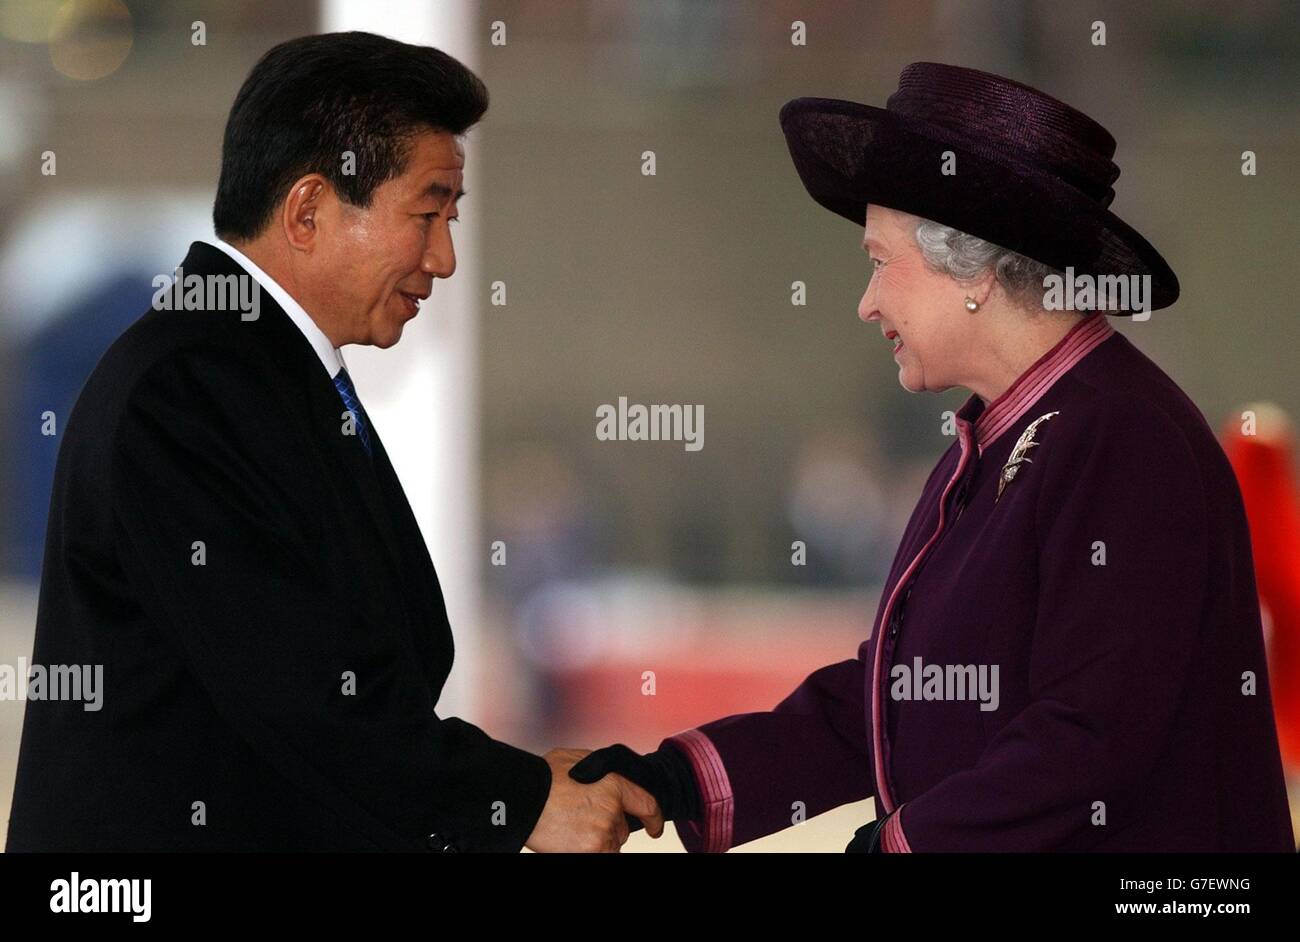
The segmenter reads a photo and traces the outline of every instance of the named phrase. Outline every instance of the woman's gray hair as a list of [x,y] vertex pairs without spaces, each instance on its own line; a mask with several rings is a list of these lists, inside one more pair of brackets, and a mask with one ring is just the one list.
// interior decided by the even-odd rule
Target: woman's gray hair
[[992,268],[998,282],[1017,303],[1032,309],[1041,308],[1045,291],[1044,278],[1051,274],[1062,274],[1054,268],[991,242],[928,219],[921,219],[916,226],[915,238],[926,264],[933,270],[947,274],[959,281],[971,281]]

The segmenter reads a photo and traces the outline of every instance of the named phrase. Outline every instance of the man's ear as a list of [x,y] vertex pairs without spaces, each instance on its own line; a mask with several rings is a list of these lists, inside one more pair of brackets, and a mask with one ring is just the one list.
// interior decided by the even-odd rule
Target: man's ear
[[317,242],[319,215],[332,190],[325,178],[319,174],[310,174],[295,181],[285,200],[282,215],[282,227],[287,241],[292,249],[310,252]]

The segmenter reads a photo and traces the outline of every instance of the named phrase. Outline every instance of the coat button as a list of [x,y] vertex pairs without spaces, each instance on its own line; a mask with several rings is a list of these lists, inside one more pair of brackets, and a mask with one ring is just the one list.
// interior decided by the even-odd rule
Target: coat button
[[426,841],[426,846],[432,851],[444,853],[454,853],[458,852],[458,848],[452,843],[436,832],[428,834]]
[[910,596],[912,586],[910,583],[899,600],[891,613],[889,632],[889,637],[896,638],[899,632],[902,615],[902,610]]

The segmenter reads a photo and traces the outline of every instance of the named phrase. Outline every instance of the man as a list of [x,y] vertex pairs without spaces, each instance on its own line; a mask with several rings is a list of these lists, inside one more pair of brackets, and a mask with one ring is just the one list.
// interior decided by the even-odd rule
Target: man
[[566,772],[584,753],[560,749],[539,757],[497,741],[469,723],[434,712],[453,660],[453,644],[437,576],[392,466],[337,350],[347,343],[392,347],[433,286],[456,269],[451,231],[462,189],[464,150],[458,138],[485,113],[488,93],[478,77],[446,54],[360,32],[300,38],[275,47],[256,65],[235,100],[226,129],[214,216],[218,245],[194,242],[170,290],[111,347],[87,382],[67,424],[55,475],[33,656],[36,665],[103,665],[101,708],[68,699],[31,700],[27,706],[7,848],[11,851],[252,850],[616,851],[627,836],[625,810],[663,829],[653,798],[623,778],[580,786]]

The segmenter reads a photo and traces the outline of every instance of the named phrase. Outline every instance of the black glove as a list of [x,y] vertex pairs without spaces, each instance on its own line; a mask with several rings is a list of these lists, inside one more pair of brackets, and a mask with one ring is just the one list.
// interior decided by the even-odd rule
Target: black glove
[[[693,820],[699,817],[700,800],[693,770],[685,755],[674,747],[665,743],[655,752],[644,755],[637,754],[625,745],[617,744],[594,751],[569,769],[570,777],[583,784],[594,783],[610,773],[619,774],[648,792],[657,802],[665,821]],[[625,815],[630,831],[642,828],[642,822],[633,816]]]
[[880,844],[881,832],[885,824],[896,811],[875,820],[863,826],[856,831],[854,837],[845,849],[845,853],[881,853]]

